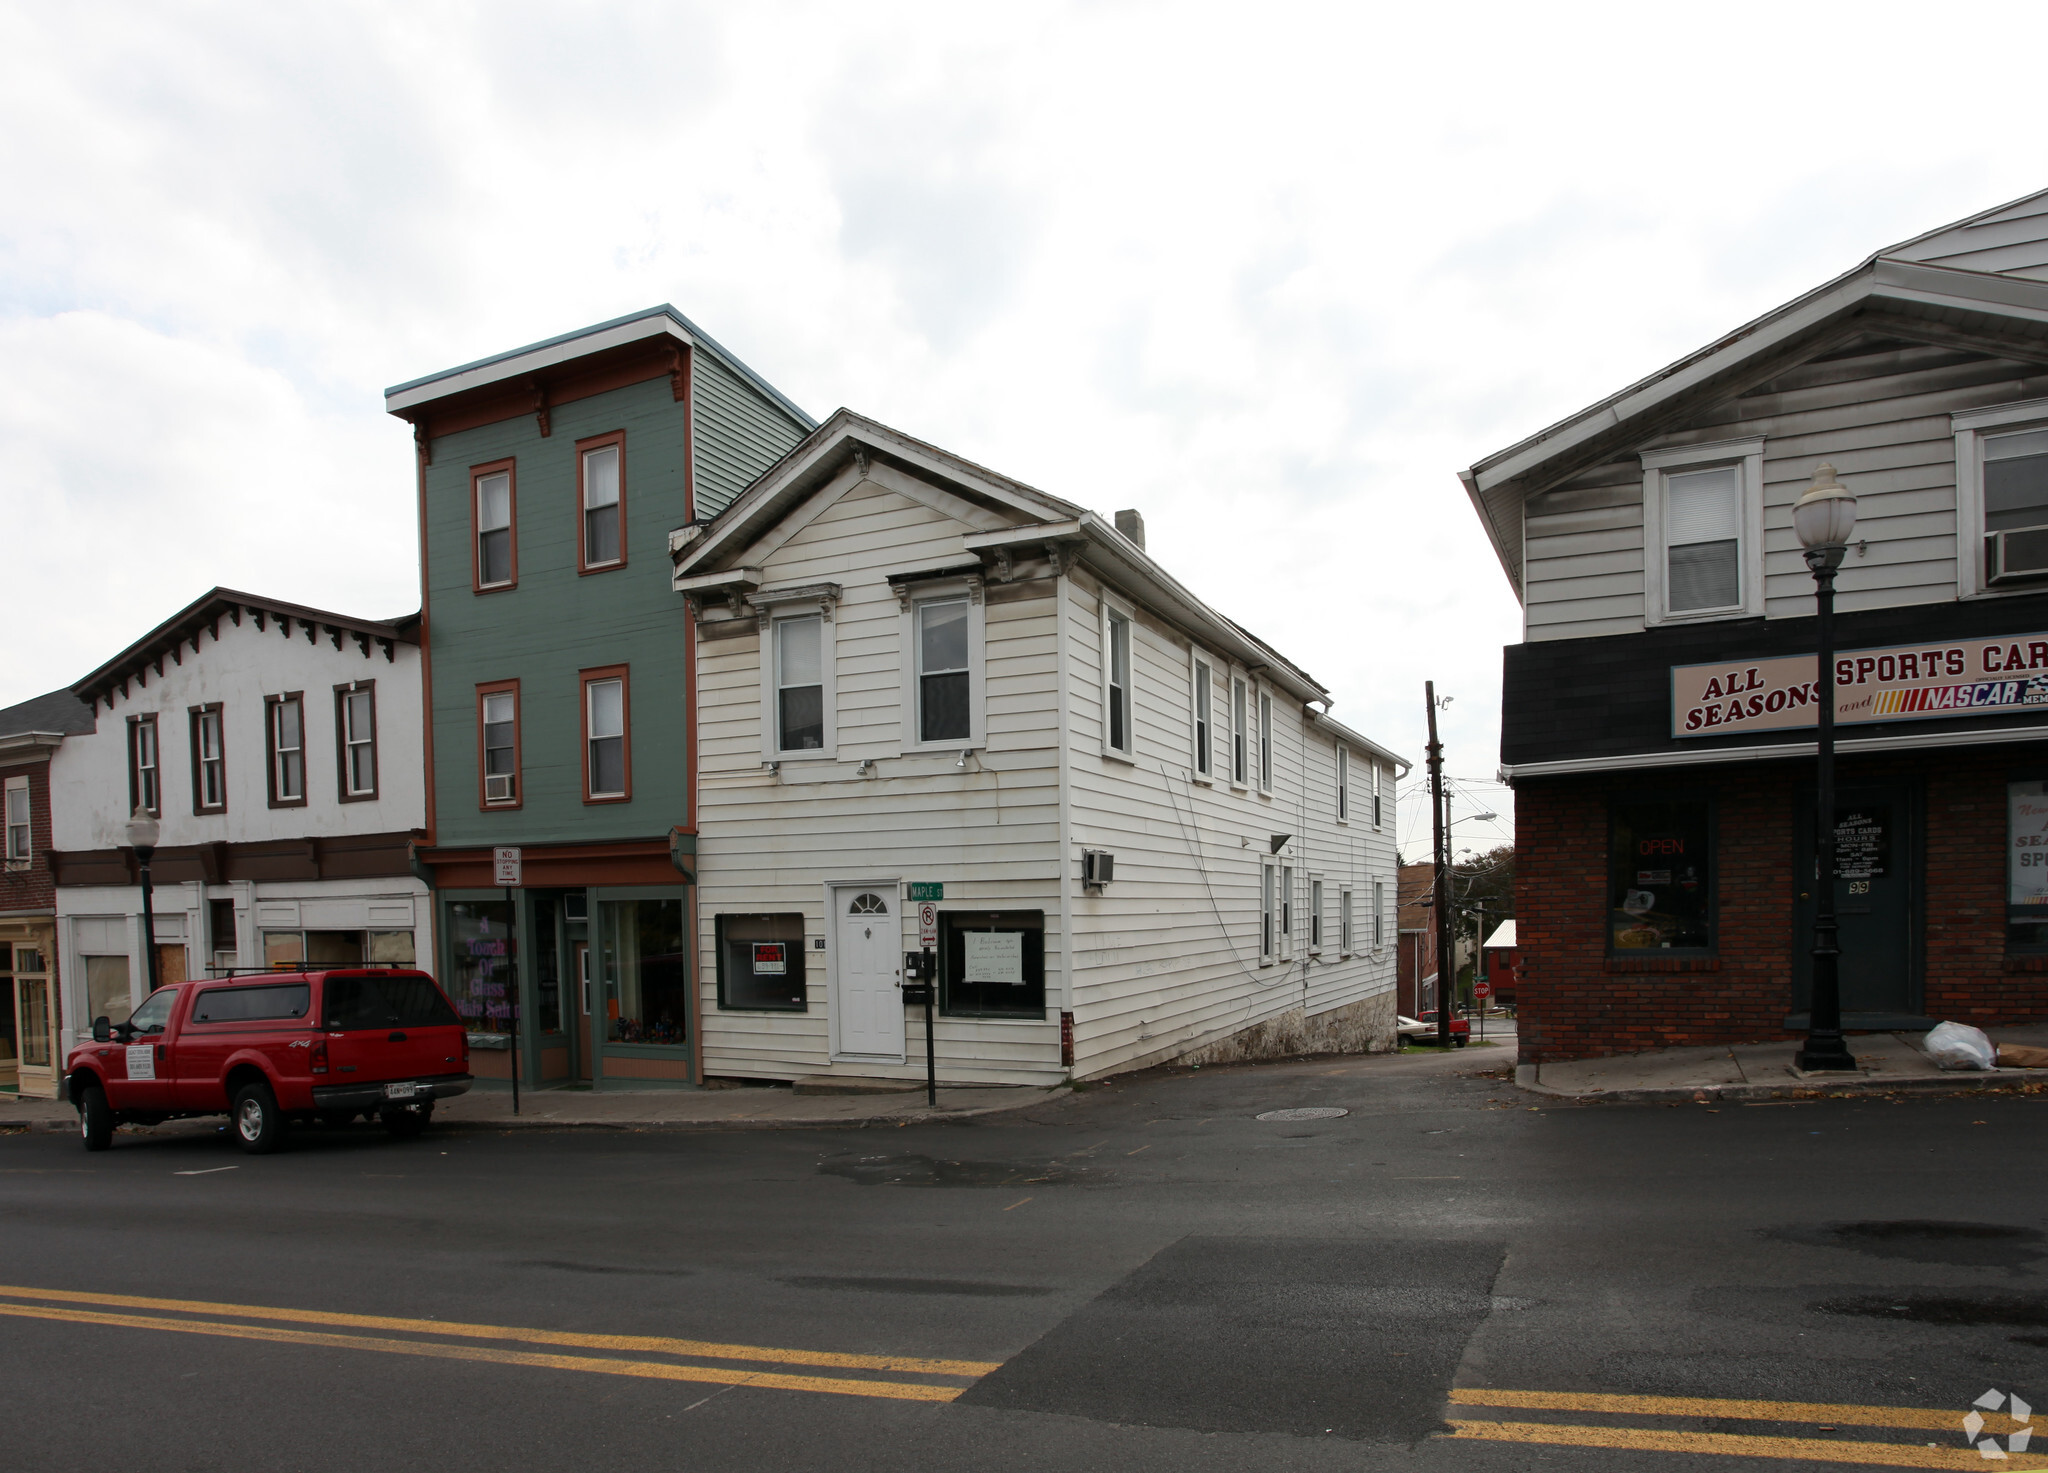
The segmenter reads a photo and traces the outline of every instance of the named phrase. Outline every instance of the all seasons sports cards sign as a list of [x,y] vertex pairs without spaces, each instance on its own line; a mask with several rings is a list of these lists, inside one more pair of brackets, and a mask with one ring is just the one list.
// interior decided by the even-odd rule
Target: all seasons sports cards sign
[[[2048,634],[1897,646],[1841,652],[1835,663],[1836,722],[1851,724],[2013,712],[2048,712]],[[1816,725],[1817,657],[1811,654],[1752,660],[1672,667],[1672,735],[1679,738],[1812,727]]]

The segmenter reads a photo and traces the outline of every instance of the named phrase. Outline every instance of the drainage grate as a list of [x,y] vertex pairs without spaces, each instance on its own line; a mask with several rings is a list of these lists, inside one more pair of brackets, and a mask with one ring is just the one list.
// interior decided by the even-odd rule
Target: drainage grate
[[1273,1122],[1290,1122],[1332,1119],[1348,1115],[1348,1109],[1333,1107],[1306,1107],[1275,1110],[1262,1113],[1255,1117],[1258,1121]]

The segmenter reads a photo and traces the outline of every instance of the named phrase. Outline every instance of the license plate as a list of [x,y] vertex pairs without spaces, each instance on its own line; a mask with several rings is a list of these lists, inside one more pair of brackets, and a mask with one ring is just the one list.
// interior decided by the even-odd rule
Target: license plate
[[386,1098],[394,1100],[415,1098],[418,1087],[416,1082],[402,1082],[400,1083],[388,1083],[385,1087]]

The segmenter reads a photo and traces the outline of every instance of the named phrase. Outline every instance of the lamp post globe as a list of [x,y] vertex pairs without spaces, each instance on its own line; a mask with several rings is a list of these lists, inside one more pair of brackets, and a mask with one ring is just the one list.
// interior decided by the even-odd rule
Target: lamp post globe
[[161,833],[161,822],[144,807],[138,806],[127,823],[126,830],[130,846],[136,850],[139,856],[145,856],[152,852],[158,843]]
[[1809,486],[1793,508],[1793,524],[1816,584],[1817,631],[1816,672],[1817,741],[1813,942],[1807,1036],[1794,1062],[1805,1071],[1847,1071],[1857,1067],[1842,1033],[1838,932],[1834,892],[1836,884],[1834,770],[1835,664],[1832,622],[1835,578],[1856,523],[1856,501],[1829,462],[1816,466]]
[[145,956],[145,973],[151,993],[161,984],[160,967],[154,935],[151,862],[161,834],[160,821],[144,806],[138,804],[127,825],[127,836],[137,859],[142,895]]

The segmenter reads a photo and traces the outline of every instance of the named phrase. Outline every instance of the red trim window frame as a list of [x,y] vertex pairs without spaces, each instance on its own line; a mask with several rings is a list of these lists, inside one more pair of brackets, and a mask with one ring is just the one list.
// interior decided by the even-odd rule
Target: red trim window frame
[[[472,591],[479,594],[506,591],[518,585],[518,546],[516,465],[515,459],[508,458],[469,467],[469,517],[471,525]],[[486,584],[483,580],[482,539],[487,529],[482,524],[482,483],[485,478],[500,475],[506,478],[507,503],[505,532],[507,541],[507,579]]]
[[[225,723],[222,703],[216,702],[188,708],[192,787],[192,812],[196,815],[210,815],[224,813],[228,807],[225,774]],[[218,801],[206,802],[207,768],[210,763],[216,766],[219,789]],[[211,758],[207,756],[204,727],[211,716],[217,750]]]
[[[372,679],[334,685],[337,765],[337,797],[343,803],[374,801],[379,795],[379,762],[376,693],[376,682]],[[368,747],[369,787],[362,791],[351,791],[349,771],[352,745]],[[352,696],[367,696],[368,732],[366,740],[360,733],[352,733],[348,720],[348,704]]]
[[[618,664],[582,670],[579,674],[583,799],[586,806],[630,802],[632,794],[632,779],[629,665]],[[620,731],[615,735],[620,744],[621,791],[598,794],[592,788],[593,741],[609,739],[610,735],[598,736],[592,732],[592,686],[614,680],[618,682],[620,698]]]
[[[519,679],[496,681],[476,685],[476,760],[478,779],[477,797],[480,810],[493,811],[517,810],[523,807],[523,727]],[[489,796],[486,737],[486,702],[488,697],[509,695],[512,702],[512,748],[511,797],[494,800]]]
[[[305,807],[308,802],[309,767],[308,759],[309,731],[306,723],[303,691],[289,691],[278,695],[265,697],[265,747],[268,806],[273,809]],[[279,779],[278,721],[281,708],[288,703],[297,707],[298,741],[298,793],[296,797],[281,797]]]
[[[576,458],[575,509],[579,574],[603,573],[622,568],[627,565],[626,475],[625,431],[619,430],[578,440],[575,444]],[[589,453],[606,448],[615,449],[617,496],[615,508],[617,539],[617,555],[613,558],[595,562],[590,559],[588,542],[589,510],[586,503],[587,490],[586,477]]]

